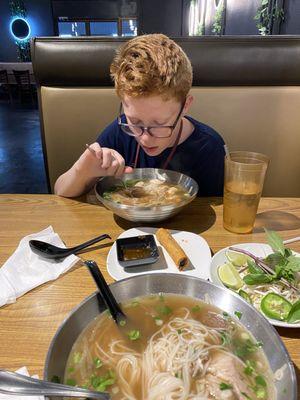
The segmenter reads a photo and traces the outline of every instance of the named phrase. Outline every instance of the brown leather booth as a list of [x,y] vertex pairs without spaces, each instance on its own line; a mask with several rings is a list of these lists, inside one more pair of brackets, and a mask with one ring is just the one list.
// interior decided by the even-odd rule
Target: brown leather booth
[[[261,152],[270,156],[271,160],[265,184],[264,195],[273,196],[300,196],[300,36],[270,36],[266,37],[250,36],[223,37],[175,38],[190,58],[193,66],[194,74],[192,93],[195,99],[190,115],[215,128],[224,138],[230,150],[247,150]],[[119,100],[115,94],[109,74],[109,66],[116,50],[126,39],[118,38],[83,37],[77,38],[47,38],[43,37],[32,40],[32,55],[33,67],[38,90],[43,146],[50,191],[57,177],[71,166],[84,150],[86,144],[94,141],[100,131],[117,116]]]

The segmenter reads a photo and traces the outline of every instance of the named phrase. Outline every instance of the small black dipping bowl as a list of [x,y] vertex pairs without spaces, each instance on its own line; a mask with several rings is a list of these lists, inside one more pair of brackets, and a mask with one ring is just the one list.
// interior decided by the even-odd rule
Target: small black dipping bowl
[[118,260],[121,266],[126,267],[136,266],[148,264],[156,262],[159,257],[158,249],[153,235],[149,234],[150,235],[141,235],[133,237],[117,239],[116,241],[117,255]]

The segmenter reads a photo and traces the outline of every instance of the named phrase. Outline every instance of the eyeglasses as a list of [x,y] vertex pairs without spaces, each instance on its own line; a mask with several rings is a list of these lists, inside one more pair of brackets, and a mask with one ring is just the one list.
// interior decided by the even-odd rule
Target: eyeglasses
[[145,131],[152,137],[161,138],[167,138],[171,136],[173,131],[177,124],[184,108],[185,102],[184,101],[173,125],[159,126],[151,126],[147,127],[139,125],[134,125],[121,122],[122,103],[120,104],[118,120],[118,124],[122,131],[128,135],[137,137],[142,136]]

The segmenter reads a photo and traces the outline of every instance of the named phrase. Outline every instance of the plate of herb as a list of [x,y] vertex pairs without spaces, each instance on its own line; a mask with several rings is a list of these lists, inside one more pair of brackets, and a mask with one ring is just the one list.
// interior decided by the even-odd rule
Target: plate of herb
[[210,279],[216,284],[227,287],[237,293],[266,317],[272,324],[276,326],[300,328],[300,254],[293,251],[289,248],[285,246],[283,240],[276,232],[265,230],[268,244],[260,243],[246,243],[233,245],[223,249],[214,255],[211,262],[210,275]]

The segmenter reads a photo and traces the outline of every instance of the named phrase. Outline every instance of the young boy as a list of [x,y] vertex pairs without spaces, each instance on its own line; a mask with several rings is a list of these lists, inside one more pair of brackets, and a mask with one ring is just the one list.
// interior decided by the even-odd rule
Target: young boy
[[111,66],[111,75],[115,84],[116,91],[121,101],[119,117],[108,126],[91,146],[92,152],[88,148],[69,170],[58,178],[55,185],[55,193],[67,197],[78,196],[90,190],[100,176],[117,176],[132,172],[133,168],[146,167],[169,169],[181,172],[195,179],[199,184],[199,196],[221,196],[223,192],[224,158],[224,143],[220,135],[211,128],[186,115],[193,101],[193,97],[189,93],[192,83],[192,68],[189,60],[181,48],[172,40],[161,34],[151,34],[137,37],[125,43],[118,52]]

